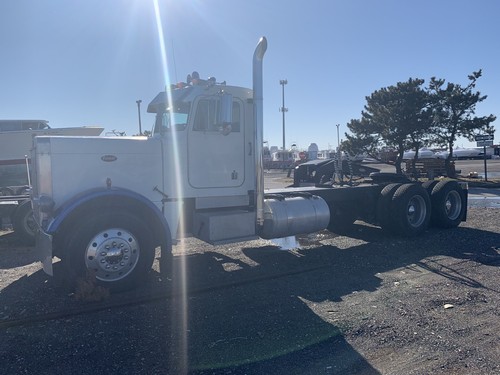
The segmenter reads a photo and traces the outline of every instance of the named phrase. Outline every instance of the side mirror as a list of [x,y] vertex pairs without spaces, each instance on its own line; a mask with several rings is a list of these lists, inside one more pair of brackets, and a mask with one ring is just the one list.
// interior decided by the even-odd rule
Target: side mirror
[[232,129],[232,127],[230,123],[225,123],[221,128],[221,133],[225,136],[231,133]]
[[233,103],[233,99],[232,95],[224,92],[220,93],[220,102],[221,104],[219,116],[220,116],[218,123],[221,124],[223,129],[225,129],[222,134],[226,135],[231,132],[232,114]]

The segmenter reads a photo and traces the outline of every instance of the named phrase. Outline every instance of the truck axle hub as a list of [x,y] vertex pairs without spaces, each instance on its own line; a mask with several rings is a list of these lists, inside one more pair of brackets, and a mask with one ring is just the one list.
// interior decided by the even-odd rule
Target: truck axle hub
[[140,250],[137,241],[133,235],[124,229],[114,228],[101,232],[91,239],[85,253],[85,261],[87,269],[92,270],[96,273],[96,278],[103,281],[114,281],[119,280],[127,276],[135,267],[139,259]]

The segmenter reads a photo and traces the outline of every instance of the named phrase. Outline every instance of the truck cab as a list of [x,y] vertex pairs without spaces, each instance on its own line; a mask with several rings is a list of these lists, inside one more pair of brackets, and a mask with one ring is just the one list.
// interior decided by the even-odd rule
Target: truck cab
[[192,235],[211,243],[218,243],[240,239],[247,239],[255,236],[255,221],[254,196],[256,188],[254,139],[255,135],[255,128],[252,90],[245,88],[216,83],[214,77],[204,80],[187,78],[187,82],[172,86],[170,90],[159,93],[148,106],[147,111],[155,114],[155,123],[152,137],[161,141],[163,147],[164,181],[162,193],[168,202],[181,201],[183,208],[174,203],[167,211],[180,213],[178,217],[173,217],[169,222],[171,228],[178,228],[173,238]]
[[[162,139],[165,146],[165,160],[167,164],[166,186],[175,181],[175,184],[182,184],[182,193],[183,197],[200,198],[207,196],[247,196],[249,191],[255,189],[253,144],[254,130],[252,99],[252,90],[239,87],[217,84],[211,79],[189,85],[178,84],[182,87],[159,93],[148,106],[148,112],[155,113],[156,117],[153,133],[154,138]],[[172,178],[176,170],[179,174]],[[175,189],[174,185],[168,189]]]

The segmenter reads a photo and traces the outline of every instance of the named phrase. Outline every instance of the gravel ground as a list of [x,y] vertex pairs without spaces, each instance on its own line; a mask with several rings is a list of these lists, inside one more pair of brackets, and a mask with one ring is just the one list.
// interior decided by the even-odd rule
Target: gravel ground
[[101,303],[77,300],[74,293],[54,284],[33,261],[32,249],[17,246],[11,233],[0,234],[0,374],[180,374],[189,372],[197,374],[500,374],[500,240],[497,208],[470,208],[468,222],[453,230],[430,230],[421,237],[410,240],[387,236],[378,228],[358,222],[350,233],[340,236],[324,232],[300,238],[296,249],[285,251],[266,240],[214,247],[189,238],[175,247],[174,275],[162,281],[157,271],[152,272],[147,284],[134,292],[103,296]]

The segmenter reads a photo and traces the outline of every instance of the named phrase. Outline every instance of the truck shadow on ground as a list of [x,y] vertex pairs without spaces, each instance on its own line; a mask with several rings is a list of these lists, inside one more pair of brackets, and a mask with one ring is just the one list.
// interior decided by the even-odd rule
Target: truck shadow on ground
[[[135,355],[120,355],[120,368],[139,373],[184,373],[188,370],[193,374],[241,373],[250,374],[275,373],[318,374],[379,374],[348,342],[335,323],[317,315],[308,304],[340,301],[342,297],[358,291],[374,291],[382,285],[378,273],[418,264],[430,271],[468,286],[482,288],[481,283],[456,271],[420,262],[425,258],[444,255],[491,265],[500,265],[497,249],[500,241],[498,233],[460,227],[446,232],[430,229],[426,235],[414,239],[388,238],[377,228],[365,226],[354,230],[351,235],[360,241],[359,245],[345,249],[325,244],[327,239],[295,251],[283,251],[273,246],[234,249],[234,253],[214,247],[195,255],[174,257],[174,273],[170,279],[161,281],[158,273],[152,273],[148,284],[133,292],[112,295],[108,301],[87,305],[61,293],[51,280],[40,271],[13,282],[0,292],[0,305],[5,308],[0,314],[0,329],[4,329],[6,320],[22,319],[24,324],[10,329],[0,347],[0,358],[4,364],[21,357],[29,365],[41,362],[41,354],[25,353],[23,348],[32,345],[29,335],[15,335],[26,323],[32,331],[50,330],[50,314],[68,310],[68,316],[60,317],[73,333],[59,338],[56,342],[47,334],[53,350],[63,351],[56,362],[47,362],[47,373],[55,369],[64,370],[64,359],[80,347],[82,334],[88,335],[94,352],[106,352],[111,345],[115,353],[129,353],[132,347]],[[88,366],[97,371],[106,369],[110,360],[94,355]],[[28,317],[49,312],[48,323],[30,325]],[[135,303],[133,298],[145,295],[157,296]],[[41,346],[46,344],[44,335],[36,334]],[[85,314],[77,312],[79,308],[87,309]],[[95,332],[95,320],[101,323]]]
[[[0,235],[0,270],[4,269],[8,269],[20,267],[31,264],[36,261],[36,257],[33,251],[33,247],[24,245],[15,235],[14,232],[11,232]],[[16,257],[12,256],[4,256],[8,253],[15,253],[20,255]]]

